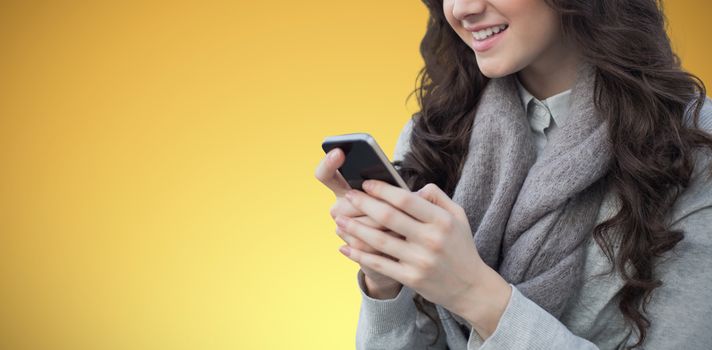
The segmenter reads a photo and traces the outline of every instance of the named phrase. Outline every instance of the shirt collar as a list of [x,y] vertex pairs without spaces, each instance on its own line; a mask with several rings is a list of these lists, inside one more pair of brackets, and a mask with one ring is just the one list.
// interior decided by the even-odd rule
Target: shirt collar
[[523,105],[525,113],[528,113],[528,108],[532,100],[536,103],[544,106],[549,111],[557,126],[562,126],[565,122],[570,112],[570,99],[571,89],[562,92],[543,100],[539,100],[535,97],[524,87],[515,75],[515,80],[517,84],[519,95]]

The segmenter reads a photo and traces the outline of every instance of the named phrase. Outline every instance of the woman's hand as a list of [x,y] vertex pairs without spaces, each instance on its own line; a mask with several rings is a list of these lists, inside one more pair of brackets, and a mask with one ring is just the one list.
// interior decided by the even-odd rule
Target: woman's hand
[[337,216],[336,221],[343,231],[361,240],[378,251],[393,256],[397,261],[352,247],[345,252],[348,257],[360,264],[392,278],[412,288],[430,301],[440,305],[468,320],[483,338],[488,337],[494,330],[509,300],[511,288],[506,281],[482,261],[477,251],[465,211],[434,184],[427,184],[417,194],[377,180],[369,180],[364,183],[365,193],[358,191],[348,191],[346,196],[355,208],[385,227],[405,237],[405,240],[397,239],[379,229],[371,227],[345,216]]
[[[343,195],[352,189],[337,169],[345,162],[345,157],[342,150],[337,148],[330,151],[322,160],[318,166],[315,173],[316,178],[330,189],[332,190],[336,197],[336,201],[330,210],[330,214],[334,219],[339,216],[343,217],[347,217],[356,221],[365,226],[380,230],[398,239],[402,239],[402,237],[384,227],[353,206]],[[400,289],[400,283],[389,277],[377,272],[369,267],[360,266],[365,275],[370,294],[375,297],[380,296],[382,291],[391,291]],[[349,246],[360,251],[378,255],[389,259],[393,258],[374,249],[360,239],[344,232],[337,227],[336,232]]]

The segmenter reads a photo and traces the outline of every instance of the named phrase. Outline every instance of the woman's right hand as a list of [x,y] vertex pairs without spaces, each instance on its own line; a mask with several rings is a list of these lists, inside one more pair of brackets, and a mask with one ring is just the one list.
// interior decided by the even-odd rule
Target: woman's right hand
[[[396,237],[403,239],[401,235],[391,231],[382,226],[351,205],[350,201],[344,197],[345,193],[351,189],[348,183],[338,171],[345,160],[345,156],[342,150],[336,148],[327,153],[319,164],[315,173],[316,178],[330,189],[336,195],[336,201],[330,210],[330,214],[333,220],[338,216],[346,216],[374,228],[382,230]],[[373,297],[391,298],[400,290],[401,284],[395,280],[366,267],[361,266],[365,279],[369,294]],[[336,232],[349,246],[361,251],[378,254],[393,259],[393,258],[374,249],[364,242],[357,238],[340,231],[337,226]]]

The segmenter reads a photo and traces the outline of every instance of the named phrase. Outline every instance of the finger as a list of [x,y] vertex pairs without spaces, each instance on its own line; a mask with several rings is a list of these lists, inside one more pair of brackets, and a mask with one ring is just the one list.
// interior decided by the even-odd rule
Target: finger
[[381,274],[391,278],[403,284],[403,281],[407,279],[407,267],[400,263],[376,254],[364,252],[357,249],[345,246],[341,246],[339,250],[346,256],[360,265],[371,269]]
[[339,197],[330,209],[330,213],[331,217],[335,219],[337,216],[341,215],[351,217],[363,216],[364,214],[359,210],[352,205],[350,201],[345,198]]
[[381,225],[406,237],[416,239],[422,235],[419,231],[423,229],[422,224],[412,217],[406,214],[399,209],[395,208],[388,203],[357,190],[351,190],[346,193],[346,198],[349,199],[352,205],[377,222]]
[[369,227],[347,217],[338,216],[337,223],[342,231],[355,237],[361,240],[377,251],[382,252],[400,260],[413,261],[413,249],[408,242],[388,234],[382,231]]
[[390,259],[398,261],[397,259],[385,253],[377,251],[361,240],[343,231],[341,228],[337,227],[336,232],[339,237],[346,243],[351,247],[367,252],[381,255]]
[[352,219],[362,223],[365,225],[384,232],[392,236],[403,240],[405,237],[398,233],[388,229],[388,228],[381,225],[377,222],[369,217],[364,215],[365,216],[352,217]]
[[338,169],[343,163],[345,159],[343,152],[338,147],[328,152],[320,162],[316,170],[315,175],[316,178],[325,185],[332,190],[337,197],[343,196],[345,192],[352,188],[338,171]]
[[367,226],[384,231],[388,230],[387,229],[386,227],[382,226],[382,225],[371,218],[365,215],[361,215],[363,216],[353,217],[351,218]]
[[357,217],[352,217],[353,220],[355,220],[375,229],[377,229],[399,239],[404,240],[405,238],[404,236],[398,233],[388,229],[388,228],[381,225],[377,222],[367,216],[361,216]]
[[333,219],[340,215],[350,217],[354,219],[371,227],[379,229],[383,229],[384,227],[354,207],[350,202],[350,201],[344,198],[339,198],[334,205],[330,208],[330,214]]
[[464,211],[460,205],[455,202],[441,189],[436,185],[432,183],[429,183],[416,192],[417,195],[426,200],[444,209],[448,212],[455,215],[459,215],[464,214]]
[[337,235],[346,243],[351,247],[361,250],[365,251],[374,252],[375,250],[359,239],[343,231],[341,228],[337,226],[336,231]]
[[373,197],[381,199],[408,214],[418,220],[427,223],[435,221],[438,215],[444,215],[444,209],[435,206],[427,200],[420,196],[412,192],[379,180],[368,180],[363,183],[364,190]]

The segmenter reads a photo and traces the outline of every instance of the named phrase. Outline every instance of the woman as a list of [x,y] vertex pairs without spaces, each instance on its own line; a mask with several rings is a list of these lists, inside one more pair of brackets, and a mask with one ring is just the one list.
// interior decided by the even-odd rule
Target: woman
[[414,193],[377,181],[365,182],[363,192],[351,190],[337,171],[344,159],[343,151],[332,150],[319,165],[315,175],[338,196],[331,212],[337,224],[337,234],[347,243],[339,251],[361,266],[357,280],[363,296],[356,340],[358,349],[609,349],[643,347],[647,349],[712,349],[712,276],[712,175],[712,105],[700,80],[682,70],[665,32],[661,6],[656,0],[426,0],[431,15],[421,49],[425,62],[417,92],[421,110],[403,128],[394,153],[394,163]]

